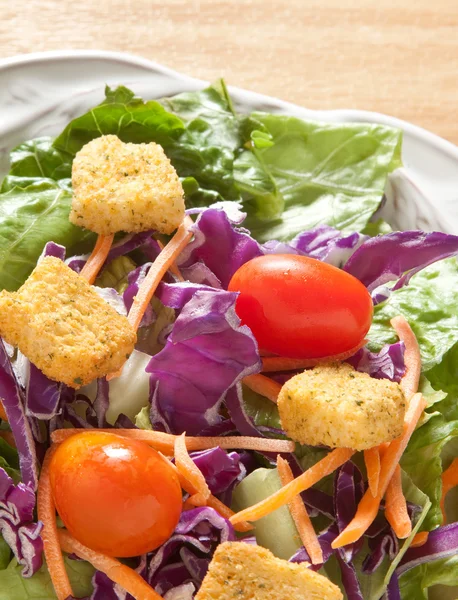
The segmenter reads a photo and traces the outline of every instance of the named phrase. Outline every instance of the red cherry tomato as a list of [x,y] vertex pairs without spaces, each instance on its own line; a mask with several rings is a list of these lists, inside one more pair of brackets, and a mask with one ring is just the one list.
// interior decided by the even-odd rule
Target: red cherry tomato
[[57,510],[66,527],[77,540],[92,549],[114,557],[132,557],[154,550],[167,540],[173,532],[179,519],[182,507],[182,492],[177,476],[156,451],[143,442],[123,438],[114,434],[94,431],[78,434],[69,438],[59,446],[52,459],[50,467],[50,478],[53,495]]
[[291,358],[318,358],[342,353],[352,349],[362,342],[371,324],[373,305],[370,295],[362,283],[351,275],[335,267],[308,257],[292,255],[266,255],[251,260],[238,269],[229,283],[229,290],[240,292],[236,305],[236,311],[242,322],[251,328],[261,350]]

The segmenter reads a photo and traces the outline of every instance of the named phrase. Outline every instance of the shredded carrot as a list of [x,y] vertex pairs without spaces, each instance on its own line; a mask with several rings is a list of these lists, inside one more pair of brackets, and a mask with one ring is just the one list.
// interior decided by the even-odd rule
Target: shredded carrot
[[14,448],[16,448],[16,444],[14,436],[12,432],[10,431],[0,431],[0,437],[5,440],[8,444]]
[[403,432],[401,436],[390,443],[381,460],[381,467],[378,493],[376,497],[373,497],[371,491],[367,490],[359,505],[355,516],[347,527],[332,543],[332,548],[338,548],[354,542],[361,538],[372,523],[377,515],[381,500],[385,494],[389,483],[394,474],[395,470],[415,428],[426,406],[426,402],[420,393],[413,395],[405,417]]
[[381,464],[380,460],[380,452],[378,446],[373,448],[367,449],[364,452],[364,459],[367,473],[369,488],[373,496],[376,497],[378,492],[380,473],[380,468]]
[[296,358],[291,358],[279,356],[265,356],[262,360],[262,372],[269,372],[299,370],[309,368],[325,363],[342,361],[352,356],[368,342],[365,338],[357,346],[346,352],[319,358],[306,359]]
[[137,600],[162,600],[162,598],[137,572],[113,558],[92,550],[83,545],[75,539],[65,530],[59,530],[58,537],[63,550],[68,553],[76,554],[80,558],[90,563],[98,570],[106,574],[110,579],[121,587]]
[[[181,487],[192,496],[196,494],[197,492],[196,488],[180,473],[175,465],[166,457],[160,452],[158,453],[165,462],[174,470],[179,480]],[[225,518],[228,519],[235,514],[231,509],[211,494],[207,500],[206,505],[212,508]],[[250,524],[241,522],[237,524],[234,528],[236,531],[243,532],[251,531],[253,528]],[[190,508],[195,508],[195,504],[188,499],[184,504]]]
[[429,536],[429,532],[418,532],[414,537],[410,546],[411,548],[419,547],[423,546],[427,541]]
[[8,422],[8,417],[4,408],[2,401],[0,399],[0,419],[6,422]]
[[114,233],[108,236],[99,235],[95,246],[89,258],[80,273],[90,284],[94,283],[98,274],[106,260],[111,248],[114,237]]
[[44,553],[48,569],[54,588],[58,600],[65,600],[69,597],[74,596],[65,566],[58,535],[56,520],[56,512],[51,488],[49,472],[50,464],[53,455],[55,451],[55,447],[51,447],[47,452],[43,463],[40,478],[38,485],[37,498],[38,519],[43,523],[43,529],[41,535],[44,547]]
[[[323,563],[323,553],[318,538],[303,501],[298,494],[289,502],[288,507],[299,534],[302,543],[310,557],[311,563],[315,565]],[[283,487],[295,480],[292,471],[287,461],[280,456],[277,456],[277,467],[281,482]]]
[[[212,508],[222,516],[228,520],[235,515],[234,511],[233,511],[226,505],[217,498],[215,496],[211,495],[207,501],[207,506]],[[241,521],[233,525],[234,529],[239,532],[246,532],[251,531],[255,528],[246,521]]]
[[230,520],[233,525],[242,521],[256,521],[269,514],[288,503],[296,496],[312,486],[325,477],[333,472],[344,463],[351,458],[354,453],[351,449],[340,448],[332,451],[325,457],[309,469],[296,478],[291,482],[267,498],[252,506],[235,514]]
[[173,237],[164,248],[154,262],[142,283],[138,293],[134,300],[128,316],[129,321],[135,330],[137,330],[144,314],[162,278],[184,248],[185,248],[192,236],[189,228],[194,224],[191,218],[187,216],[182,223]]
[[[170,266],[169,269],[172,274],[181,282],[185,281],[185,280],[180,270],[174,261]],[[160,240],[156,240],[157,243],[161,250],[161,252],[164,248],[164,245]]]
[[[146,310],[160,282],[167,271],[191,239],[192,235],[189,228],[194,224],[190,216],[186,216],[176,233],[160,253],[152,265],[143,281],[137,294],[134,299],[127,318],[135,331],[137,331]],[[122,374],[123,367],[116,372],[112,373],[107,376],[108,381],[118,377]]]
[[[186,436],[186,447],[188,451],[204,450],[220,446],[223,449],[241,449],[265,452],[274,452],[279,453],[295,451],[295,443],[289,440],[282,440],[276,439],[239,436],[215,437],[194,437]],[[111,433],[132,439],[143,441],[147,443],[157,450],[167,455],[173,455],[175,442],[177,436],[163,432],[147,430],[133,429],[98,429],[98,431]],[[56,430],[51,434],[51,438],[54,443],[60,443],[69,437],[76,434],[87,432],[87,429],[62,429]]]
[[193,487],[197,491],[191,496],[190,501],[197,506],[205,506],[208,499],[211,493],[204,476],[200,470],[192,460],[187,450],[185,438],[185,432],[179,436],[176,437],[174,449],[175,463],[178,470],[183,476]]
[[195,504],[193,504],[190,500],[190,498],[189,498],[183,502],[182,511],[187,511],[192,510],[196,508]]
[[421,368],[421,356],[418,342],[415,335],[406,319],[402,316],[397,316],[391,320],[391,324],[395,330],[399,338],[405,345],[405,353],[404,358],[406,371],[400,383],[401,388],[408,400],[417,392],[420,378]]
[[261,374],[248,375],[243,379],[243,383],[254,392],[264,396],[273,402],[277,403],[278,396],[281,390],[282,386],[277,382],[272,379]]
[[402,488],[402,484],[401,469],[399,465],[396,465],[395,471],[387,487],[385,501],[385,516],[392,527],[396,535],[400,539],[405,539],[410,536],[412,529],[412,525],[407,510],[407,503]]
[[441,507],[443,518],[444,525],[447,521],[445,509],[445,498],[448,492],[453,488],[458,485],[458,458],[455,458],[449,467],[443,472],[442,477],[442,486]]

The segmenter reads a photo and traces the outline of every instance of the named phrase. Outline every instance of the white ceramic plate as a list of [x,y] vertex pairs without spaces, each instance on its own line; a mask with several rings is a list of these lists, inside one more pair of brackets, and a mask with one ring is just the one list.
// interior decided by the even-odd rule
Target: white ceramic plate
[[[8,151],[20,142],[42,135],[56,135],[73,118],[103,100],[105,85],[125,84],[146,100],[203,88],[208,83],[176,72],[147,60],[127,54],[97,51],[66,51],[25,55],[0,62],[0,178],[8,169]],[[239,110],[246,112],[256,110],[293,115],[301,118],[338,122],[352,121],[381,123],[400,128],[404,131],[403,160],[405,167],[394,172],[390,177],[386,191],[387,200],[383,215],[391,224],[400,229],[440,230],[458,234],[458,148],[428,131],[398,119],[377,113],[354,110],[314,111],[273,98],[236,88],[229,88]]]

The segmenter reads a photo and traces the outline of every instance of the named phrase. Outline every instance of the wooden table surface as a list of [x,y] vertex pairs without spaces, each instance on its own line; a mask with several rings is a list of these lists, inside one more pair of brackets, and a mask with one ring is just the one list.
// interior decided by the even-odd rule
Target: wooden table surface
[[396,116],[422,126],[458,144],[458,0],[128,0],[28,0],[0,0],[3,15],[0,24],[0,58],[35,51],[66,49],[97,49],[127,51],[152,59],[182,72],[209,80],[224,76],[230,84],[265,93],[312,108],[357,108],[377,111]]

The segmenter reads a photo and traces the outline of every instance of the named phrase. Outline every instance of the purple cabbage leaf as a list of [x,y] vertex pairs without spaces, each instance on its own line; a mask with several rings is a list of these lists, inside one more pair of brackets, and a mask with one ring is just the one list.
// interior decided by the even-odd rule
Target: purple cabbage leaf
[[222,420],[219,409],[227,390],[249,374],[259,372],[261,366],[256,342],[249,328],[241,325],[235,311],[235,302],[237,294],[220,290],[201,289],[197,291],[181,310],[163,350],[151,358],[146,370],[150,374],[151,420],[153,427],[175,433],[186,431],[189,435],[196,435],[206,428]]
[[344,270],[358,278],[371,292],[380,286],[392,281],[397,281],[393,289],[398,289],[406,285],[414,274],[437,261],[458,254],[458,236],[451,235],[439,232],[427,233],[419,231],[404,231],[402,232],[394,232],[368,239],[360,246],[348,260],[344,266]]
[[35,494],[32,487],[21,482],[16,485],[3,468],[0,468],[0,532],[5,540],[12,550],[17,561],[23,567],[22,572],[23,577],[30,577],[40,569],[42,565],[43,542],[40,536],[43,525],[39,522],[34,522]]

